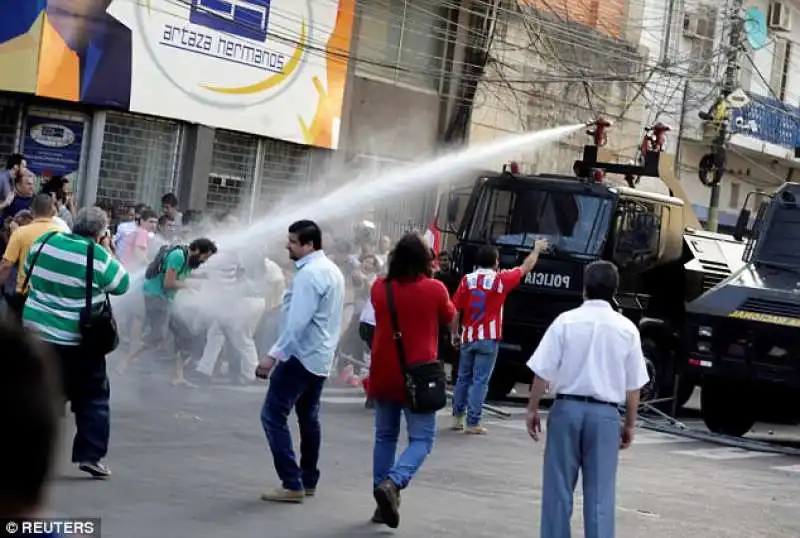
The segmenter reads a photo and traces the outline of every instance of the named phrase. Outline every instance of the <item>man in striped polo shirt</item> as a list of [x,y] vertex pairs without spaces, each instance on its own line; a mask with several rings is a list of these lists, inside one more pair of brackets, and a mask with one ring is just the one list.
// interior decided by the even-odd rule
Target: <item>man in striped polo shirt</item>
[[520,266],[507,271],[499,271],[499,251],[494,247],[485,245],[478,250],[476,261],[478,267],[475,271],[464,276],[454,296],[453,303],[459,313],[459,323],[461,327],[461,345],[456,386],[453,399],[454,430],[475,434],[485,434],[486,430],[481,424],[482,409],[488,390],[488,386],[495,364],[502,335],[502,312],[504,303],[508,295],[534,267],[541,251],[547,248],[546,240],[537,240],[533,249]]
[[[24,325],[35,332],[39,338],[52,345],[60,361],[65,397],[70,402],[77,429],[72,448],[72,462],[78,464],[79,469],[97,478],[105,478],[112,473],[102,461],[107,454],[110,431],[109,402],[109,384],[106,369],[106,358],[91,347],[82,345],[79,321],[81,311],[84,307],[88,249],[93,248],[92,305],[101,305],[105,300],[106,294],[121,295],[129,289],[129,275],[111,252],[107,217],[99,207],[81,209],[76,216],[72,233],[45,234],[32,245],[25,264],[25,270],[30,272],[30,289],[23,313]],[[38,250],[39,254],[34,265],[31,265]]]

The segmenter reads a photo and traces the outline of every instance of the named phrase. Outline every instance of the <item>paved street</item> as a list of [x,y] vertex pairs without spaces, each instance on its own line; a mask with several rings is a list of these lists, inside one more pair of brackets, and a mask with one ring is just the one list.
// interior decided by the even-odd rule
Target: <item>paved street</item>
[[[62,514],[103,517],[103,534],[114,538],[247,536],[275,538],[337,538],[387,535],[461,537],[496,536],[537,536],[543,444],[534,444],[524,431],[522,408],[509,407],[513,417],[506,420],[490,419],[490,437],[468,437],[447,431],[449,421],[443,416],[435,450],[403,499],[401,526],[396,532],[367,522],[373,508],[370,490],[371,417],[359,395],[351,389],[327,388],[324,400],[323,476],[318,495],[301,506],[268,505],[259,500],[260,492],[277,485],[258,416],[264,388],[217,387],[198,389],[170,389],[162,379],[116,380],[112,389],[114,420],[109,461],[115,475],[107,482],[88,481],[68,465],[68,443],[61,451],[61,471],[55,481],[51,508]],[[800,497],[800,459],[732,449],[641,430],[632,449],[622,454],[618,499],[618,536],[634,538],[689,537],[777,537],[800,536],[797,501]],[[580,509],[576,509],[575,536],[580,536]]]

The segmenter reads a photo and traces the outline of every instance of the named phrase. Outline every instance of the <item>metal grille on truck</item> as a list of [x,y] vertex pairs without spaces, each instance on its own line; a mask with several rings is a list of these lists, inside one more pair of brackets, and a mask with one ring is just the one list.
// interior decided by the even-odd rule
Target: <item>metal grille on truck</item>
[[731,271],[726,262],[720,262],[704,260],[699,260],[704,270],[702,287],[702,291],[705,292],[717,285],[731,274]]
[[760,298],[748,298],[740,307],[741,310],[771,315],[780,316],[800,318],[800,304],[790,303]]

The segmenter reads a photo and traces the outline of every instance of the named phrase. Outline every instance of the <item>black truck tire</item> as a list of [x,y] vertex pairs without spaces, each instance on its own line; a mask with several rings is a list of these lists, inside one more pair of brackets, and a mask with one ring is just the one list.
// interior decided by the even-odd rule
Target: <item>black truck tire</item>
[[512,368],[506,368],[496,365],[489,384],[487,400],[500,400],[505,399],[514,388],[517,383],[517,378]]
[[721,380],[713,379],[707,379],[703,384],[701,390],[701,414],[706,427],[713,433],[737,437],[741,437],[751,430],[756,421],[752,405],[748,403],[747,392],[743,392],[743,387],[734,383],[727,383]]
[[[642,337],[642,349],[647,365],[647,369],[650,380],[642,390],[642,401],[669,399],[675,395],[675,376],[676,368],[674,355],[665,344],[661,344],[655,337]],[[652,405],[662,412],[671,413],[674,409],[679,410],[686,404],[693,394],[695,384],[694,380],[678,378],[677,401],[667,400]]]

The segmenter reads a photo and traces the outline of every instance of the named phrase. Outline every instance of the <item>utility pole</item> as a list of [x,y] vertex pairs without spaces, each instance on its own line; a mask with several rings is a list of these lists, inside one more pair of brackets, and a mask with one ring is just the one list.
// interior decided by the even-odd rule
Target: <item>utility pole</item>
[[[742,41],[744,37],[743,0],[732,0],[730,17],[731,29],[729,39],[726,69],[720,99],[720,103],[726,99],[731,93],[737,89],[739,82],[739,60]],[[728,133],[728,127],[730,123],[730,114],[728,113],[726,118],[718,128],[716,137],[713,143],[712,152],[715,156],[715,167],[725,167],[725,145]],[[720,184],[716,181],[711,187],[707,224],[709,231],[716,232],[718,228],[718,212],[720,193]]]

